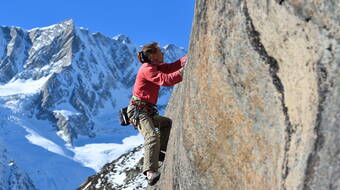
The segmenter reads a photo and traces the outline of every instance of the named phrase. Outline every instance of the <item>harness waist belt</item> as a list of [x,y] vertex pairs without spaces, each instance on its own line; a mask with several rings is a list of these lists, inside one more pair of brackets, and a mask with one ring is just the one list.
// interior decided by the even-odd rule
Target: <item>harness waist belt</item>
[[143,106],[145,106],[158,107],[154,104],[143,101],[139,98],[135,96],[132,96],[131,104],[136,105]]

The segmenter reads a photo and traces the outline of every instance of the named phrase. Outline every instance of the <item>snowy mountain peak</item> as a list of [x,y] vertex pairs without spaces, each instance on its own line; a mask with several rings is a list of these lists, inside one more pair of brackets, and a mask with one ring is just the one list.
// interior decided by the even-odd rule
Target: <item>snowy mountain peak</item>
[[70,25],[74,25],[75,23],[73,19],[67,19],[59,23],[61,24]]
[[[134,146],[139,145],[142,141],[140,137],[136,138],[138,132],[132,127],[123,127],[119,125],[117,111],[128,104],[131,94],[136,74],[140,65],[137,59],[137,53],[140,49],[139,45],[134,44],[127,36],[121,35],[111,38],[99,33],[92,33],[87,29],[75,27],[73,20],[66,20],[58,24],[26,31],[16,27],[0,27],[0,145],[9,150],[0,157],[7,158],[0,161],[4,162],[13,161],[17,168],[12,174],[22,173],[26,182],[32,181],[32,188],[53,190],[62,189],[75,189],[85,178],[93,173],[106,163],[111,161]],[[164,49],[166,62],[173,62],[186,54],[182,48],[170,47]],[[165,108],[172,89],[162,87],[159,99],[159,107],[161,112]],[[8,174],[11,168],[7,164],[0,168],[0,172]]]
[[46,27],[34,28],[30,30],[27,31],[29,32],[33,32],[37,30],[46,30],[53,29],[62,28],[67,29],[65,28],[71,29],[75,27],[75,24],[73,19],[67,19],[57,24],[51,25]]
[[120,35],[115,36],[113,39],[125,44],[131,44],[132,43],[128,36],[120,34]]
[[[26,110],[39,119],[47,119],[56,125],[62,138],[70,143],[80,135],[94,137],[96,133],[94,130],[96,126],[93,118],[104,113],[100,110],[112,110],[127,103],[139,64],[136,57],[139,46],[133,44],[127,36],[119,35],[111,39],[99,33],[90,33],[87,29],[75,28],[73,20],[66,20],[58,24],[47,27],[34,29],[27,31],[16,29],[2,30],[0,55],[3,55],[0,64],[0,81],[3,85],[0,89],[0,95],[13,95],[17,92],[24,93],[22,86],[30,81],[31,87],[36,86],[30,93],[38,93],[40,97],[36,100],[39,104]],[[184,50],[173,45],[168,45],[166,49],[165,61],[169,62],[174,61],[185,54]],[[123,88],[126,92],[124,96],[119,96],[115,91]],[[69,113],[75,113],[71,116],[66,116],[56,110],[65,110]]]

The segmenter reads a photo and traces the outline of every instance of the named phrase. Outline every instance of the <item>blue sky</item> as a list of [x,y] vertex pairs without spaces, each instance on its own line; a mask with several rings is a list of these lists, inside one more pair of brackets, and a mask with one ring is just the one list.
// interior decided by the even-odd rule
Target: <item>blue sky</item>
[[159,42],[161,46],[172,43],[188,49],[191,28],[194,12],[195,0],[95,0],[5,0],[1,2],[0,21],[0,25],[21,27],[25,29],[29,29],[47,26],[58,23],[66,19],[73,19],[77,27],[83,27],[87,28],[92,32],[100,32],[110,37],[120,34],[124,34],[130,37],[133,42],[140,45],[154,41]]

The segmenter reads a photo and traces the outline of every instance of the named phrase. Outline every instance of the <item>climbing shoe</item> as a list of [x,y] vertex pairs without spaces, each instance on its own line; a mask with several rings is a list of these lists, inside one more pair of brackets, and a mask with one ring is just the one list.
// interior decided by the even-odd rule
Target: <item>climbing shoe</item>
[[147,180],[149,185],[152,186],[157,183],[157,182],[160,178],[160,173],[159,172],[155,172],[150,179],[148,177]]

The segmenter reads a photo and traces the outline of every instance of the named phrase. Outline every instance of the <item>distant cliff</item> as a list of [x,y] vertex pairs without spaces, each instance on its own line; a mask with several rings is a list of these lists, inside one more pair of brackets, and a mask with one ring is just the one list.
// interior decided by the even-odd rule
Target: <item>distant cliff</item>
[[339,1],[324,1],[268,0],[264,1],[236,0],[197,0],[189,50],[189,61],[185,69],[183,82],[175,88],[167,110],[167,115],[173,119],[173,126],[166,160],[157,189],[182,190],[210,189],[251,190],[336,189],[340,189],[340,88],[340,5]]

